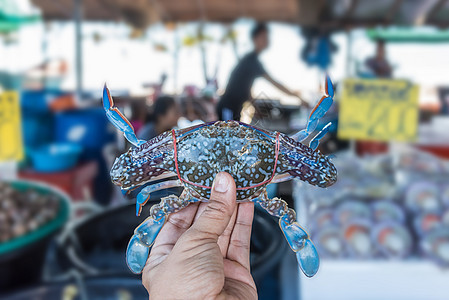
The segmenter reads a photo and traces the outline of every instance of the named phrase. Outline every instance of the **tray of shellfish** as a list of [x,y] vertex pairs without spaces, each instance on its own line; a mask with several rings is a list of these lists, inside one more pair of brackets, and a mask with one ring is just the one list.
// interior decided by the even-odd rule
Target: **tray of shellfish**
[[294,189],[297,210],[302,212],[300,218],[309,232],[322,259],[341,260],[398,260],[405,261],[418,259],[429,261],[443,268],[449,268],[449,169],[448,162],[419,151],[406,151],[389,155],[359,158],[349,153],[339,153],[333,161],[339,171],[337,183],[325,190],[297,182]]
[[315,277],[301,282],[301,299],[397,299],[410,300],[427,299],[444,300],[449,294],[449,215],[449,171],[448,162],[428,154],[411,149],[387,155],[360,158],[348,153],[338,153],[333,160],[338,172],[338,179],[336,183],[325,190],[298,182],[294,186],[294,196],[298,219],[309,232],[321,259],[320,269]]

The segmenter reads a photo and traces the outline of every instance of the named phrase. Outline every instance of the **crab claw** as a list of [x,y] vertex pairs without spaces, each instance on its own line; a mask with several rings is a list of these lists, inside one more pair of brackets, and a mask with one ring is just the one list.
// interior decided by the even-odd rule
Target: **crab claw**
[[126,255],[126,261],[129,268],[132,272],[137,274],[141,273],[145,265],[149,255],[150,247],[153,245],[154,241],[159,233],[165,222],[166,218],[165,215],[158,220],[155,220],[150,217],[148,218],[137,227],[134,234],[130,240],[127,248]]
[[329,131],[330,127],[332,124],[330,121],[310,142],[308,146],[314,150],[316,150],[319,144],[319,142],[326,134]]
[[306,231],[296,222],[294,222],[288,225],[288,220],[289,216],[286,214],[279,219],[280,226],[285,236],[288,243],[293,251],[296,252],[297,261],[302,271],[306,276],[310,277],[314,276],[317,272],[319,268],[319,257],[316,249],[309,237]]
[[315,107],[312,111],[309,117],[310,120],[317,120],[323,117],[332,105],[333,104],[333,100],[332,98],[327,96],[323,96]]
[[183,185],[182,184],[181,182],[177,180],[168,180],[170,181],[166,181],[160,182],[146,186],[140,191],[136,198],[136,216],[139,216],[142,210],[142,207],[147,203],[150,198],[150,194],[156,191],[163,190],[171,188],[175,188]]
[[291,137],[297,141],[302,141],[308,137],[316,128],[320,120],[326,113],[333,104],[334,88],[331,80],[329,76],[326,76],[325,91],[326,95],[321,98],[311,112],[308,121],[306,129],[300,131],[292,136]]
[[133,273],[137,274],[141,273],[145,265],[149,255],[149,247],[142,244],[139,240],[138,236],[133,235],[128,245],[126,253],[126,261],[129,268]]
[[304,247],[296,253],[297,260],[302,271],[308,277],[313,277],[317,272],[319,268],[319,257],[316,249],[314,245],[310,239],[306,239],[304,245]]
[[118,129],[123,132],[126,139],[135,146],[138,146],[146,142],[144,140],[140,140],[136,137],[133,126],[128,120],[118,109],[114,104],[113,100],[105,83],[103,91],[103,106],[106,112],[106,115],[112,124]]

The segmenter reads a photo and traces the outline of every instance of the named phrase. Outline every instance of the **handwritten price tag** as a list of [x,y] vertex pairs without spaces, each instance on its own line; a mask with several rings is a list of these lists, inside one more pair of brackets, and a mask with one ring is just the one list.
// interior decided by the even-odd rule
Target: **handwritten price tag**
[[21,126],[21,117],[18,97],[18,93],[14,91],[7,91],[0,94],[0,161],[17,161],[23,159],[23,148]]
[[398,80],[376,79],[365,80],[359,79],[346,79],[343,84],[343,88],[339,114],[338,136],[343,139],[371,140],[384,141],[413,141],[417,138],[418,115],[418,87],[406,81]]

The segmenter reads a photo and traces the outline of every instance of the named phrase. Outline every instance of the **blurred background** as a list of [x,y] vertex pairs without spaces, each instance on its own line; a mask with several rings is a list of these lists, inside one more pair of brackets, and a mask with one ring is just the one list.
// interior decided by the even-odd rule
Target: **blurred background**
[[299,273],[294,253],[290,250],[275,220],[263,211],[256,210],[251,245],[251,266],[261,299],[449,299],[449,84],[449,1],[443,0],[251,0],[231,1],[209,0],[59,0],[0,0],[0,299],[144,299],[148,297],[137,276],[128,271],[125,261],[125,248],[134,228],[145,219],[151,205],[179,190],[166,190],[155,193],[139,218],[135,216],[135,198],[125,196],[110,182],[109,171],[115,158],[131,146],[107,120],[101,102],[102,88],[106,82],[117,105],[132,123],[138,136],[147,139],[172,128],[182,128],[203,122],[233,118],[270,130],[293,134],[306,127],[309,113],[323,94],[325,74],[330,74],[336,88],[334,104],[318,125],[317,130],[332,122],[329,132],[321,141],[318,149],[331,157],[338,170],[338,182],[330,188],[320,189],[295,180],[268,186],[269,194],[286,200],[298,213],[298,220],[310,232],[322,259],[318,274],[310,279]]

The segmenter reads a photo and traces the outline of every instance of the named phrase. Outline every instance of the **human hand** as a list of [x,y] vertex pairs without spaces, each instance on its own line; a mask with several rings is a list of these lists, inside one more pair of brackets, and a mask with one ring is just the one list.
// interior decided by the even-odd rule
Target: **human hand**
[[171,214],[156,239],[143,272],[142,283],[148,291],[151,299],[257,299],[257,292],[255,284],[250,272],[250,264],[249,260],[251,231],[254,212],[254,206],[252,202],[236,204],[235,183],[231,175],[223,172],[216,176],[212,189],[210,203],[194,203],[176,213]]

